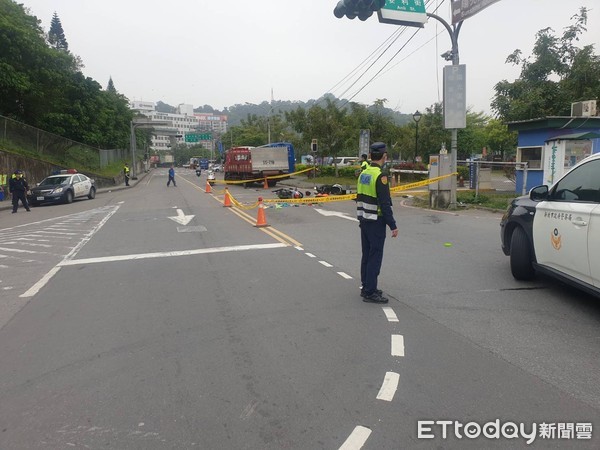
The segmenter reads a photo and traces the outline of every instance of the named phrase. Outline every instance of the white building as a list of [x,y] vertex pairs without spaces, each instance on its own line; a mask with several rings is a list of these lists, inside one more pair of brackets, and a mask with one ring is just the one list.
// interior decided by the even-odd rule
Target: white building
[[[161,136],[159,127],[156,134],[152,136],[151,149],[157,151],[169,149],[173,138],[172,136],[174,128],[180,137],[175,138],[177,143],[185,143],[190,146],[199,144],[210,150],[213,150],[214,141],[227,132],[227,115],[222,115],[199,113],[194,113],[193,109],[193,105],[185,104],[178,105],[177,109],[177,113],[165,113],[156,111],[154,102],[134,101],[130,104],[131,109],[139,112],[151,120],[169,121],[172,125],[166,128],[171,132]],[[208,133],[209,131],[212,135],[212,139],[190,143],[186,143],[185,138],[185,134],[193,134]]]

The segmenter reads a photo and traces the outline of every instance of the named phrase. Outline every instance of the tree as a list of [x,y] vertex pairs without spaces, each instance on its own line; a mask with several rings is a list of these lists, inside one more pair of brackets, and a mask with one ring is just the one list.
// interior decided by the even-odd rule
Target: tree
[[496,93],[491,105],[494,112],[505,122],[548,116],[569,116],[571,102],[594,99],[600,99],[600,58],[594,54],[592,44],[579,49],[575,44],[581,34],[586,31],[587,15],[588,10],[584,6],[571,19],[575,22],[565,29],[561,37],[556,37],[551,27],[538,31],[531,58],[523,58],[522,53],[518,48],[505,61],[521,67],[521,73],[519,78],[513,82],[502,80],[495,85]]
[[48,35],[48,42],[50,43],[51,47],[57,50],[68,51],[68,43],[65,37],[61,22],[56,12],[54,12],[51,22],[50,29]]
[[106,91],[109,92],[116,94],[117,92],[116,88],[115,87],[113,82],[112,77],[109,77],[109,80]]

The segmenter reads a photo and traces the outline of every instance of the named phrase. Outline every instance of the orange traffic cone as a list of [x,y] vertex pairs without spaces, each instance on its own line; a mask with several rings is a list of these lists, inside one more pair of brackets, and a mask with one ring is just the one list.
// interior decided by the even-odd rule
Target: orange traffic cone
[[205,189],[205,193],[210,194],[212,191],[212,189],[210,184],[207,179]]
[[259,197],[258,201],[259,203],[258,207],[257,220],[255,226],[258,227],[264,227],[268,226],[265,215],[263,201],[262,197]]
[[229,192],[227,186],[225,189],[225,195],[224,200],[223,207],[232,207],[232,204]]
[[267,179],[265,176],[263,188],[266,189],[268,189],[269,188]]

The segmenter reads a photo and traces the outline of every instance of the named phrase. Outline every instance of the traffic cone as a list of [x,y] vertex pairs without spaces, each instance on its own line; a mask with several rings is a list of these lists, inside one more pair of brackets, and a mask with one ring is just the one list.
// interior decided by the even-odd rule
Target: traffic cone
[[266,189],[268,189],[269,188],[267,179],[265,176],[263,188]]
[[265,215],[263,201],[262,197],[259,197],[258,200],[259,204],[258,207],[257,220],[255,226],[258,227],[264,227],[268,226]]
[[224,200],[223,207],[232,207],[232,204],[229,192],[227,186],[225,189],[225,195]]
[[207,179],[205,189],[205,193],[209,194],[212,193],[212,189],[210,184]]

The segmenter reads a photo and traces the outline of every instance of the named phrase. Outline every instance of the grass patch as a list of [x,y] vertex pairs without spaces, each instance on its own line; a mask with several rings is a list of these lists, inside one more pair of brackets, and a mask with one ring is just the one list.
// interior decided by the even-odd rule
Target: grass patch
[[[457,191],[457,200],[458,206],[462,209],[469,209],[486,208],[504,212],[510,203],[517,195],[513,193],[490,191],[481,192],[476,197],[475,191],[468,190],[470,191]],[[429,197],[426,195],[420,195],[413,198],[413,205],[418,207],[429,208]]]

